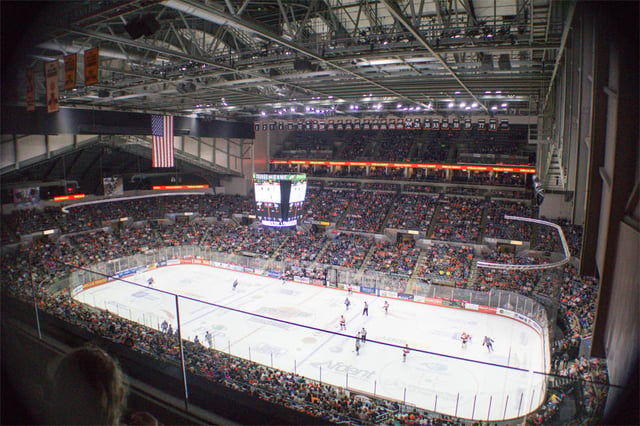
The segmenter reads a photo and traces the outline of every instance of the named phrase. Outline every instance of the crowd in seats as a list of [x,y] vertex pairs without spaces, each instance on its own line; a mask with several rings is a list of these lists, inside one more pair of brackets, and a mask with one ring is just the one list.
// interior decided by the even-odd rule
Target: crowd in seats
[[[489,291],[494,288],[505,290],[511,290],[521,294],[527,295],[531,294],[541,279],[543,273],[539,270],[517,270],[519,269],[508,270],[489,268],[478,268],[478,275],[473,285],[472,289],[483,291]],[[515,265],[537,265],[550,262],[547,258],[537,256],[530,254],[524,256],[505,253],[492,252],[483,255],[483,260],[493,263]]]
[[260,256],[264,258],[268,258],[275,253],[275,252],[282,243],[287,234],[277,229],[259,226],[255,227],[251,226],[237,226],[233,233],[227,236],[227,244],[234,248],[231,251],[235,253],[251,253]]
[[499,200],[491,200],[485,212],[486,220],[484,237],[506,240],[531,241],[533,233],[532,223],[517,220],[505,219],[505,215],[528,218],[533,218],[537,217],[537,209],[523,202],[514,202]]
[[15,243],[19,241],[18,236],[10,229],[3,216],[2,219],[2,223],[0,223],[0,241],[2,245]]
[[240,214],[253,212],[255,208],[252,197],[244,197],[236,195],[217,194],[215,195],[205,195],[202,201],[203,209],[202,214],[206,217],[214,217],[219,219],[226,218],[231,218],[233,214]]
[[[309,176],[315,177],[346,178],[377,179],[400,181],[411,181],[453,183],[459,183],[490,186],[502,186],[526,188],[526,175],[522,174],[505,173],[479,172],[454,171],[451,179],[447,178],[446,170],[420,169],[406,169],[402,167],[378,167],[352,166],[335,166],[333,169],[329,166],[318,165],[310,166],[285,165],[281,164],[271,164],[270,172],[295,173],[305,173]],[[452,191],[469,191],[468,195],[481,194],[482,190],[478,189],[461,188],[451,185]],[[515,197],[526,199],[530,195],[522,196],[519,191]]]
[[492,184],[496,185],[507,186],[519,186],[524,187],[526,184],[527,175],[523,174],[507,173],[502,173],[496,175],[492,183]]
[[319,253],[326,242],[325,236],[299,231],[289,233],[289,236],[280,247],[274,258],[277,261],[284,262],[288,264],[296,264],[300,262],[311,262],[315,260],[318,253]]
[[336,223],[344,212],[349,204],[351,198],[355,195],[355,191],[351,190],[328,188],[324,190],[320,190],[313,188],[308,188],[304,208],[303,220],[326,221]]
[[453,134],[442,132],[424,131],[421,133],[417,133],[416,136],[418,143],[416,147],[415,154],[411,158],[412,160],[424,162],[443,162],[447,159],[450,148],[454,143],[453,138]]
[[446,170],[435,170],[423,169],[413,170],[409,180],[418,181],[438,182],[442,182],[446,181]]
[[581,254],[582,241],[583,227],[580,225],[576,225],[572,224],[566,219],[558,219],[553,221],[562,227],[564,235],[570,250],[572,256],[579,258]]
[[586,335],[591,332],[595,321],[595,310],[598,293],[599,284],[597,279],[593,277],[580,276],[573,266],[569,265],[565,268],[564,280],[561,285],[560,293],[561,297],[560,301],[562,306],[565,310],[573,332],[582,335]]
[[410,276],[415,268],[416,262],[420,253],[420,249],[415,244],[415,240],[392,243],[387,241],[380,241],[376,242],[370,257],[365,267],[368,269],[391,274]]
[[345,132],[340,135],[341,145],[337,152],[337,158],[344,160],[365,160],[370,158],[373,159],[373,145],[377,138],[378,131],[358,131],[356,132]]
[[362,191],[355,194],[351,201],[347,211],[338,225],[338,229],[350,231],[373,233],[381,231],[382,226],[388,210],[396,194],[383,192]]
[[389,161],[409,161],[411,151],[416,139],[413,131],[391,130],[381,130],[377,143],[376,158],[382,158]]
[[276,158],[297,159],[307,159],[311,158],[316,159],[330,159],[334,157],[335,153],[334,141],[336,138],[336,133],[332,131],[322,132],[301,132],[297,131],[289,134],[283,145],[283,149],[277,152],[274,157]]
[[482,195],[482,190],[479,188],[473,188],[458,186],[450,186],[446,188],[446,194],[459,195],[474,196],[478,196]]
[[326,181],[325,184],[325,188],[332,188],[353,189],[359,189],[361,185],[361,183],[360,182],[348,181],[334,180],[330,180],[332,181]]
[[325,264],[355,269],[359,269],[362,265],[367,254],[374,242],[373,238],[355,234],[338,233],[334,238],[329,240],[325,249],[318,261]]
[[419,193],[438,194],[442,192],[443,188],[434,186],[426,185],[403,185],[403,193]]
[[399,192],[400,187],[396,184],[385,183],[379,182],[365,182],[363,185],[363,189],[376,191]]
[[486,205],[486,201],[474,198],[467,198],[451,196],[443,198],[435,216],[435,224],[429,238],[440,240],[458,242],[477,242],[481,234],[481,226],[484,209]]
[[386,228],[392,228],[410,230],[427,230],[432,220],[438,201],[438,196],[412,193],[401,193],[393,202],[386,224]]
[[23,236],[51,229],[56,229],[58,226],[55,216],[57,209],[52,207],[47,207],[43,209],[32,208],[20,209],[16,209],[3,217],[8,226],[19,236]]
[[282,274],[282,278],[286,280],[295,280],[299,277],[304,277],[308,279],[315,284],[320,284],[327,285],[327,269],[322,266],[309,267],[301,266],[294,263],[290,264],[287,264]]
[[565,376],[571,379],[580,380],[583,385],[581,403],[585,418],[592,424],[597,422],[601,417],[603,412],[607,394],[606,389],[608,382],[606,360],[594,358],[590,359],[584,357],[580,357],[567,364],[566,368],[559,371],[560,375]]
[[[475,154],[488,155],[500,158],[501,162],[514,163],[521,163],[523,158],[530,160],[533,153],[527,147],[527,127],[516,125],[507,130],[491,131],[482,131],[475,128],[470,131],[455,131],[451,129],[403,129],[375,130],[367,129],[355,130],[295,131],[290,133],[283,143],[282,149],[275,154],[275,158],[281,159],[336,160],[360,160],[385,158],[391,161],[409,161],[442,162],[447,160],[450,151],[454,149],[459,153]],[[515,159],[510,161],[511,156]]]
[[473,248],[469,246],[455,246],[441,243],[437,243],[425,249],[421,263],[418,268],[417,277],[425,283],[453,283],[458,287],[467,287],[472,265],[474,254]]
[[532,228],[534,229],[533,236],[531,243],[531,249],[537,251],[563,253],[562,245],[559,234],[557,230],[548,226],[537,224]]
[[494,189],[489,191],[488,195],[493,199],[501,198],[512,199],[521,199],[523,200],[532,199],[532,194],[528,191],[522,191],[500,190]]

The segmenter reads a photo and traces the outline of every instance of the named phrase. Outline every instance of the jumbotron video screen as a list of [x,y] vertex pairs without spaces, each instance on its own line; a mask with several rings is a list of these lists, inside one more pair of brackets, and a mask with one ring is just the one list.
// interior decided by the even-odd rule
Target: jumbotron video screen
[[264,226],[281,227],[295,226],[302,213],[302,209],[306,195],[307,181],[306,174],[255,173],[253,177],[256,211],[256,216]]

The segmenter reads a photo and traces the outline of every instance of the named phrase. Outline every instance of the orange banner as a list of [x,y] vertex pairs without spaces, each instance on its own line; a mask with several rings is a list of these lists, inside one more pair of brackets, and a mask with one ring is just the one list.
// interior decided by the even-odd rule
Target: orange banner
[[32,68],[28,68],[26,71],[25,79],[25,83],[26,91],[25,96],[26,112],[35,112],[35,83],[34,72]]
[[46,97],[47,103],[47,111],[50,113],[59,111],[59,103],[58,80],[58,63],[59,62],[55,61],[44,63],[45,71]]
[[84,52],[84,66],[85,82],[85,86],[93,85],[98,83],[99,75],[99,48],[95,47]]
[[76,87],[76,82],[77,60],[77,54],[73,54],[64,57],[64,79],[65,83],[64,86],[65,90],[70,90]]

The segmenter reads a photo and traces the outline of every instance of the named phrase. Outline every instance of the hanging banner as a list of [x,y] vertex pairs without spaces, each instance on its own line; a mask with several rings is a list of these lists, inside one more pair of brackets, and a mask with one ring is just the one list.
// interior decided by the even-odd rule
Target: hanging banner
[[120,196],[124,194],[123,185],[123,178],[120,176],[114,176],[110,177],[103,177],[103,181],[104,195],[106,197]]
[[65,80],[64,89],[66,90],[70,90],[76,87],[76,82],[77,60],[77,54],[72,54],[64,57],[64,82]]
[[84,64],[85,86],[93,85],[98,83],[99,75],[99,48],[95,47],[84,52]]
[[45,71],[46,99],[47,101],[47,111],[50,113],[59,111],[59,104],[58,81],[58,61],[53,61],[44,63]]
[[25,96],[26,112],[35,112],[35,85],[34,72],[32,68],[28,68],[26,71],[25,81],[26,91]]

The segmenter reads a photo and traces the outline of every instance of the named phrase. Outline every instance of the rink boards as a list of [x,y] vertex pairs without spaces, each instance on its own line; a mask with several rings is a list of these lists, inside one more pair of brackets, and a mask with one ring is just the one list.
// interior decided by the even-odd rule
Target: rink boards
[[[388,297],[389,293],[354,293],[348,296],[347,291],[323,286],[289,282],[284,284],[278,278],[203,265],[185,264],[183,259],[175,264],[154,268],[139,268],[119,277],[131,282],[101,280],[87,284],[74,296],[84,302],[155,328],[165,320],[176,328],[176,294],[180,295],[179,302],[182,336],[191,340],[197,335],[203,344],[206,330],[213,336],[212,347],[251,360],[365,394],[382,396],[458,417],[482,420],[499,420],[519,417],[537,408],[544,400],[548,355],[546,332],[530,319],[510,311],[470,304],[444,307],[441,299],[417,298],[412,301]],[[354,336],[362,327],[366,327],[368,340],[356,355]],[[490,352],[481,344],[484,334],[494,338],[494,351]],[[472,335],[472,341],[463,348],[459,339],[462,330]],[[407,342],[412,350],[403,363],[402,348]],[[341,331],[338,324],[341,315],[345,315],[347,330]],[[369,304],[369,315],[361,314],[365,299]],[[383,307],[384,299],[390,302],[389,313],[385,315]],[[154,288],[146,286],[148,276],[154,276]],[[350,311],[345,309],[344,299],[349,296],[351,303]],[[235,291],[231,284],[236,278],[240,283]]]

